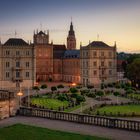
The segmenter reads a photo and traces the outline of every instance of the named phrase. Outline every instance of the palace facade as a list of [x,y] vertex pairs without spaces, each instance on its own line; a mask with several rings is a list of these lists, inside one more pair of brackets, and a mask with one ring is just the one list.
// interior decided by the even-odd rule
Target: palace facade
[[102,83],[106,83],[115,82],[117,74],[116,73],[116,45],[110,46],[100,41],[94,41],[86,46],[80,46],[80,49],[76,49],[76,39],[74,29],[71,21],[70,28],[67,38],[67,46],[60,44],[55,44],[49,42],[49,31],[45,32],[41,31],[34,32],[33,39],[33,44],[30,44],[24,41],[23,39],[13,38],[10,39],[3,44],[0,44],[0,83],[1,87],[19,87],[20,83],[23,87],[32,86],[37,82],[58,81],[80,83],[86,86],[89,85],[99,85]]

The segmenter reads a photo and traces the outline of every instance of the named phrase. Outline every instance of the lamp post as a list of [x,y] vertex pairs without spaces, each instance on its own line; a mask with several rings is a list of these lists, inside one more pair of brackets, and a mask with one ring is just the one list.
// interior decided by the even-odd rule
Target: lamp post
[[21,105],[21,96],[23,96],[23,93],[21,91],[21,87],[20,90],[17,94],[18,97],[19,95],[19,108]]

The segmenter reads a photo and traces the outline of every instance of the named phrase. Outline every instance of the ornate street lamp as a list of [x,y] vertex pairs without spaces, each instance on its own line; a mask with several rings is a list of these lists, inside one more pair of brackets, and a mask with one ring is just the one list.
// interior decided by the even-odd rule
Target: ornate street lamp
[[23,93],[21,91],[21,87],[20,90],[17,94],[18,97],[19,95],[19,108],[21,105],[21,96],[23,96]]

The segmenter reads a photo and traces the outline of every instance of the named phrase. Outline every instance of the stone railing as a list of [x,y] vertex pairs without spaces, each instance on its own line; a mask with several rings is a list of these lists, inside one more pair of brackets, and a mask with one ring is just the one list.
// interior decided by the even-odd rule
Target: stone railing
[[19,111],[19,115],[28,116],[39,117],[51,119],[58,120],[68,121],[73,122],[85,124],[95,125],[100,126],[111,128],[123,129],[127,130],[136,131],[140,131],[140,121],[135,121],[119,119],[112,118],[106,117],[94,116],[90,115],[86,115],[70,113],[55,111],[45,110],[47,109],[31,108],[21,107]]

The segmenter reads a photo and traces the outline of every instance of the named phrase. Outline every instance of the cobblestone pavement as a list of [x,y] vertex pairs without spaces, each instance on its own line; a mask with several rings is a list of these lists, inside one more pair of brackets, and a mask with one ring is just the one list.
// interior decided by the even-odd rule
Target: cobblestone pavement
[[139,132],[125,131],[126,130],[113,129],[102,127],[92,125],[88,125],[76,123],[69,122],[56,120],[52,120],[43,118],[30,117],[16,116],[18,117],[13,117],[8,119],[2,120],[0,122],[0,128],[12,125],[18,123],[19,123],[36,126],[47,128],[51,129],[64,131],[77,133],[82,134],[98,136],[103,137],[109,138],[115,140],[140,140],[140,134]]

